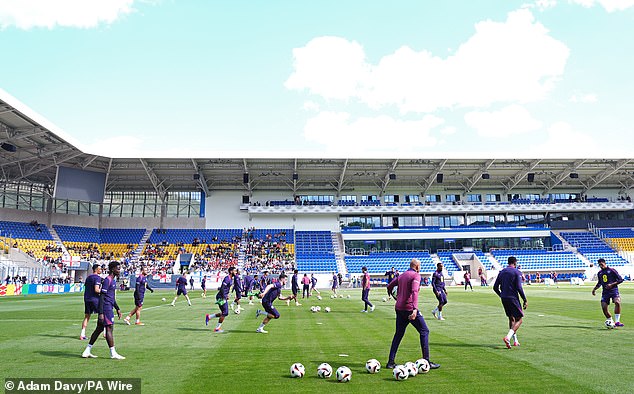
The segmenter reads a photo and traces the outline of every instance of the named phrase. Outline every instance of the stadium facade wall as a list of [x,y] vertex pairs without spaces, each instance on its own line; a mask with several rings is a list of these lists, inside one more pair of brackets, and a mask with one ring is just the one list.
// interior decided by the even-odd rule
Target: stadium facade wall
[[0,297],[7,296],[11,296],[41,294],[52,294],[75,293],[81,293],[85,289],[83,284],[75,283],[77,284],[27,284],[23,285],[19,284],[0,285]]

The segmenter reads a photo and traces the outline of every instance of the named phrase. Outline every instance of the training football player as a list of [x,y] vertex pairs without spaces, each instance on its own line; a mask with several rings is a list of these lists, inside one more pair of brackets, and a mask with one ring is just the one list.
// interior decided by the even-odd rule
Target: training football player
[[310,277],[311,283],[310,295],[312,296],[312,292],[315,291],[319,295],[321,294],[319,290],[316,287],[317,282],[317,278],[311,273],[311,279]]
[[203,292],[202,294],[202,298],[206,298],[206,292],[207,294],[206,285],[206,275],[204,275],[201,281],[201,288]]
[[623,328],[624,324],[620,322],[621,310],[621,301],[618,286],[624,280],[616,270],[607,266],[605,259],[601,258],[597,261],[600,268],[598,275],[598,281],[592,292],[593,297],[596,293],[596,290],[600,287],[602,287],[601,307],[604,314],[607,319],[612,321],[612,316],[609,311],[608,307],[611,300],[614,304],[614,326]]
[[[522,287],[521,272],[516,268],[517,260],[513,255],[508,258],[508,266],[499,272],[498,276],[494,284],[493,289],[500,298],[509,321],[509,332],[503,339],[505,346],[511,350],[511,339],[513,342],[513,346],[520,346],[517,336],[517,332],[522,324],[522,319],[524,315],[523,309],[527,309],[527,300]],[[520,304],[519,297],[523,299],[523,308]]]
[[[302,305],[298,302],[297,298],[299,290],[299,286],[298,271],[297,269],[294,269],[293,275],[291,279],[291,288],[293,296],[294,297],[296,306]],[[289,301],[287,301],[288,305]]]
[[126,358],[116,352],[113,332],[114,322],[114,316],[113,307],[116,311],[120,320],[122,315],[116,301],[115,295],[116,289],[116,279],[120,273],[120,263],[112,260],[109,264],[109,275],[101,281],[100,296],[97,327],[92,334],[88,345],[82,354],[82,358],[97,358],[91,352],[92,347],[101,333],[105,330],[107,343],[110,349],[111,358],[122,360]]
[[95,314],[98,313],[101,281],[102,279],[100,275],[102,271],[101,265],[96,263],[92,265],[93,274],[87,277],[85,283],[84,299],[85,309],[85,316],[82,325],[80,337],[81,341],[87,339],[86,334],[86,330],[91,314]]
[[242,297],[243,288],[243,284],[242,279],[240,275],[240,271],[236,268],[234,272],[233,283],[233,291],[235,292],[235,296],[234,300],[231,304],[231,309],[234,310],[237,306],[238,313],[243,309],[240,305],[240,301]]
[[249,275],[244,276],[244,292],[245,296],[248,296],[249,300],[249,305],[253,305],[253,297],[254,293],[259,293],[259,285],[258,276],[257,274],[253,276]]
[[181,294],[184,295],[187,300],[189,306],[191,306],[191,302],[187,291],[187,279],[183,276],[179,276],[179,278],[177,279],[175,287],[176,287],[176,295],[171,304],[170,305],[175,307],[175,303],[178,298]]
[[205,324],[208,325],[210,319],[215,318],[220,318],[213,332],[220,333],[224,332],[222,326],[225,319],[228,315],[229,305],[228,301],[231,288],[234,281],[235,271],[235,267],[228,267],[227,273],[222,282],[217,294],[215,303],[219,306],[220,312],[213,315],[206,314],[205,319]]
[[364,310],[360,311],[367,314],[368,310],[368,307],[370,307],[370,311],[373,312],[375,308],[373,304],[369,300],[369,295],[371,284],[370,280],[370,276],[367,270],[367,267],[363,266],[362,269],[362,281],[361,279],[362,285],[362,300],[364,303]]
[[280,315],[276,308],[272,305],[274,300],[278,298],[283,301],[294,299],[293,296],[282,296],[281,291],[286,284],[287,280],[287,276],[283,273],[281,273],[278,278],[277,282],[272,283],[266,287],[264,291],[257,296],[262,299],[262,304],[264,311],[258,309],[256,312],[256,318],[262,315],[266,315],[256,332],[265,334],[269,332],[263,329],[269,322],[272,319],[279,319]]
[[143,266],[140,274],[136,279],[135,289],[134,294],[134,303],[135,305],[131,312],[126,316],[124,320],[127,325],[130,325],[130,320],[133,315],[136,315],[135,325],[145,325],[140,320],[140,316],[143,305],[145,292],[146,289],[153,293],[154,290],[150,287],[147,278],[147,269]]
[[432,278],[432,289],[438,301],[437,307],[432,310],[433,316],[439,320],[445,320],[442,314],[443,307],[447,304],[447,291],[446,291],[443,273],[443,267],[442,263],[437,263],[437,270],[433,273]]
[[338,277],[336,273],[334,272],[333,271],[332,281],[332,285],[331,289],[335,297],[339,294],[337,294],[338,282]]
[[386,367],[392,369],[396,366],[395,359],[397,351],[406,330],[409,324],[413,325],[419,333],[421,349],[423,358],[429,362],[431,369],[437,369],[441,365],[433,363],[429,360],[429,345],[428,340],[429,334],[429,330],[423,317],[418,308],[418,298],[420,286],[420,261],[414,258],[410,263],[410,268],[402,274],[392,280],[388,285],[387,290],[390,296],[397,285],[398,287],[398,292],[395,305],[396,319],[396,330],[391,344],[388,362]]

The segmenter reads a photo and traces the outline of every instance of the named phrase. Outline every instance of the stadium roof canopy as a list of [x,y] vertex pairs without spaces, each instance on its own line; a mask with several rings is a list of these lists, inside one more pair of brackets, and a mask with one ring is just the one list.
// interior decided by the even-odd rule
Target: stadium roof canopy
[[[57,127],[4,92],[0,90],[0,178],[4,182],[26,182],[42,184],[52,191],[58,165],[107,173],[107,191],[156,191],[161,195],[168,191],[188,191],[241,190],[247,193],[259,190],[277,190],[295,194],[320,191],[346,194],[356,190],[375,190],[379,194],[417,189],[421,194],[431,193],[440,187],[446,190],[455,190],[457,194],[468,193],[473,190],[502,190],[511,194],[513,190],[528,189],[545,194],[554,190],[587,193],[598,188],[625,191],[634,187],[634,159],[525,159],[394,158],[291,158],[207,157],[175,158],[113,158],[87,153],[78,148],[79,144]],[[442,185],[437,182],[437,174],[443,174]],[[248,183],[243,182],[243,173],[249,173]],[[534,174],[533,182],[529,182],[529,174]]]

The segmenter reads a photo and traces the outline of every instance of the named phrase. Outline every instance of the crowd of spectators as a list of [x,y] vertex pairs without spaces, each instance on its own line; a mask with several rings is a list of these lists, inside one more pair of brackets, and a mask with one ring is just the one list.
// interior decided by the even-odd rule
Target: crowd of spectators
[[295,265],[295,255],[288,247],[286,243],[286,233],[283,231],[278,233],[266,234],[263,239],[255,237],[255,228],[250,228],[244,230],[245,238],[245,251],[244,271],[251,273],[266,271],[289,271],[294,269]]

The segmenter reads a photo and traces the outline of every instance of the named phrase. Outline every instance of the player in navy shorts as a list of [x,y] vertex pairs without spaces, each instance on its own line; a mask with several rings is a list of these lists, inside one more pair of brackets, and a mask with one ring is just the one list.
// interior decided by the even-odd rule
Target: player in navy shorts
[[249,298],[249,305],[253,305],[253,297],[254,285],[256,284],[257,280],[257,275],[253,276],[252,276],[248,274],[244,276],[244,287],[243,291],[245,296]]
[[[504,309],[509,321],[509,332],[503,339],[505,346],[511,350],[511,339],[513,339],[513,346],[520,346],[517,337],[517,332],[521,325],[524,314],[523,309],[527,309],[527,301],[522,286],[522,273],[516,268],[517,260],[513,255],[508,258],[508,266],[499,272],[498,276],[494,284],[493,288],[496,293],[501,299]],[[519,297],[523,299],[523,308],[520,304]]]
[[201,288],[203,292],[202,295],[203,298],[206,298],[206,292],[207,294],[206,285],[206,276],[203,276],[202,280],[201,281]]
[[621,308],[621,301],[618,289],[618,285],[623,282],[623,279],[615,269],[608,267],[605,260],[602,258],[597,261],[600,268],[598,275],[598,282],[592,291],[593,297],[596,293],[596,291],[599,287],[603,287],[601,302],[602,310],[607,320],[612,320],[612,316],[609,311],[608,308],[611,300],[615,304],[614,311],[614,326],[623,328],[624,324],[620,322]]
[[236,268],[234,272],[233,283],[233,290],[235,293],[235,297],[233,301],[230,306],[232,310],[236,310],[239,314],[244,308],[240,307],[240,302],[242,297],[243,291],[243,283],[242,278],[240,275],[240,271]]
[[432,310],[433,316],[439,320],[445,320],[442,314],[443,307],[447,304],[447,292],[445,286],[443,272],[443,267],[442,263],[437,263],[437,270],[433,273],[432,278],[432,289],[438,301],[437,307]]
[[172,300],[171,306],[175,306],[175,303],[178,298],[181,294],[184,295],[187,300],[189,306],[191,306],[191,302],[187,291],[187,279],[183,276],[181,276],[177,279],[176,284],[176,295],[173,301]]
[[[292,277],[291,284],[291,288],[295,301],[296,307],[302,305],[298,302],[297,297],[299,290],[299,286],[298,271],[299,270],[295,269]],[[291,304],[290,303],[290,299],[288,302],[287,300],[287,305]]]
[[205,319],[205,324],[208,325],[210,318],[219,318],[219,321],[217,325],[214,330],[214,332],[220,333],[224,332],[221,327],[225,319],[229,312],[228,301],[231,287],[234,281],[235,271],[235,267],[229,267],[227,274],[223,280],[216,296],[216,301],[215,303],[219,306],[220,312],[213,315],[206,314]]
[[86,278],[84,295],[85,313],[85,317],[82,323],[82,327],[80,337],[81,341],[87,339],[85,331],[91,315],[98,313],[100,287],[102,279],[100,275],[102,271],[100,264],[93,264],[92,269],[94,273]]
[[82,358],[93,358],[98,357],[91,353],[91,349],[101,333],[105,330],[106,334],[106,340],[109,347],[112,359],[126,359],[115,351],[115,347],[113,331],[114,323],[114,315],[113,308],[115,308],[119,319],[121,319],[121,313],[115,297],[117,283],[116,280],[120,273],[120,263],[112,260],[109,264],[109,275],[101,281],[98,322],[96,328],[92,334],[88,345],[82,354]]
[[134,302],[135,306],[130,313],[126,316],[124,320],[127,325],[130,325],[130,320],[133,315],[136,315],[135,325],[143,326],[145,324],[140,321],[141,308],[142,309],[144,300],[145,290],[149,290],[153,293],[154,290],[150,287],[147,281],[147,269],[142,266],[140,275],[136,279],[135,289],[134,296]]
[[262,293],[258,295],[262,300],[262,304],[264,311],[258,309],[256,312],[256,318],[262,315],[266,315],[256,332],[261,333],[269,333],[263,329],[267,323],[268,324],[271,319],[279,319],[280,315],[276,308],[272,305],[275,299],[279,299],[284,301],[293,299],[293,296],[282,296],[281,293],[282,288],[286,285],[287,277],[283,272],[278,276],[278,281],[268,285]]

